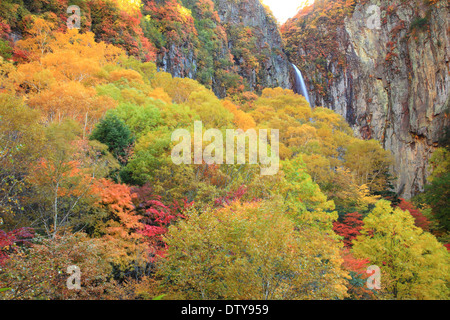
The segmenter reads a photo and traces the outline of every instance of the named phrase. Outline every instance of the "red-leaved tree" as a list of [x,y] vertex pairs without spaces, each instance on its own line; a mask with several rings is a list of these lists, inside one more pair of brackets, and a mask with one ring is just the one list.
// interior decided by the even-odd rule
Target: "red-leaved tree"
[[10,254],[16,251],[15,245],[20,243],[25,244],[29,242],[34,236],[34,230],[31,228],[21,228],[6,232],[4,230],[0,230],[0,266],[4,265],[4,261],[8,258],[8,254]]
[[336,221],[333,225],[333,229],[335,232],[337,234],[344,237],[344,243],[346,247],[350,248],[352,245],[352,240],[356,238],[359,235],[363,225],[364,224],[362,220],[362,215],[357,212],[349,213],[345,215],[342,222]]
[[221,206],[229,205],[231,203],[236,200],[240,200],[246,193],[247,191],[247,187],[243,185],[241,185],[237,190],[233,191],[229,191],[225,196],[215,199],[214,203],[216,207]]
[[369,265],[369,259],[356,259],[347,247],[342,252],[343,263],[343,267],[348,271],[351,277],[348,281],[348,293],[351,299],[361,300],[372,299],[374,298],[374,292],[368,289],[366,284],[368,276],[367,269]]
[[167,247],[162,237],[167,231],[169,226],[179,218],[185,218],[183,214],[184,211],[193,204],[193,202],[189,202],[185,199],[182,203],[175,201],[166,205],[161,200],[161,196],[156,195],[150,185],[148,184],[141,187],[135,187],[132,189],[133,195],[133,201],[137,212],[143,217],[141,221],[145,227],[139,232],[145,236],[149,243],[150,251],[150,260],[152,263],[157,256],[164,256]]
[[404,211],[409,211],[410,214],[414,217],[416,226],[419,227],[425,231],[430,231],[430,221],[423,215],[421,211],[414,206],[411,202],[409,202],[402,198],[400,198],[400,202],[398,205],[399,208]]

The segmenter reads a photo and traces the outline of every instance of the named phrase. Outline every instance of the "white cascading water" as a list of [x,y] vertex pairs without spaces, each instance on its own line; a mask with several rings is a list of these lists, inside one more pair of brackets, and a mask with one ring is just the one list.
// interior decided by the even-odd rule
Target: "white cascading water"
[[309,104],[310,104],[309,96],[308,93],[302,74],[298,68],[293,64],[292,65],[295,71],[295,85],[296,93],[303,95]]

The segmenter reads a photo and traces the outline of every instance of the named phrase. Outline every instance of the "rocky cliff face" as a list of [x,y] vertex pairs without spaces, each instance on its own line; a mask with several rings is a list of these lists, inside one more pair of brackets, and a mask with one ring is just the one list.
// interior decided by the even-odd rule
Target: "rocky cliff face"
[[228,48],[233,55],[235,64],[239,66],[243,64],[244,60],[242,56],[237,58],[233,49],[236,45],[236,40],[230,28],[235,30],[244,29],[251,30],[253,37],[253,45],[256,50],[253,54],[259,55],[258,60],[258,74],[254,69],[249,72],[243,68],[239,67],[238,71],[248,82],[252,89],[260,90],[266,87],[277,87],[288,88],[292,86],[289,78],[290,64],[287,57],[283,51],[284,47],[282,37],[276,21],[270,12],[261,4],[259,0],[240,1],[220,0],[215,0],[214,3],[222,24],[227,31],[228,37]]
[[[180,28],[184,28],[184,32],[177,31],[184,41],[175,41],[170,37],[171,30],[161,35],[168,41],[160,50],[157,59],[157,64],[160,69],[178,77],[187,77],[195,79],[210,87],[219,97],[223,97],[232,90],[241,91],[247,90],[259,92],[266,87],[280,87],[287,88],[291,87],[289,72],[290,65],[283,49],[282,37],[276,22],[271,13],[257,0],[238,1],[234,0],[181,0],[182,5],[191,12],[192,21],[188,21]],[[153,9],[152,20],[158,19],[158,15],[153,13],[160,9]],[[165,7],[175,7],[174,2],[165,3]],[[164,21],[167,21],[167,16],[163,16]]]
[[[391,150],[395,158],[395,163],[392,170],[397,179],[395,183],[396,191],[408,199],[422,190],[428,175],[428,161],[449,122],[448,117],[450,85],[450,30],[449,26],[450,12],[447,1],[401,1],[397,0],[381,1],[357,1],[348,14],[334,24],[331,31],[329,21],[323,20],[318,28],[324,33],[319,37],[293,41],[292,33],[300,30],[291,30],[287,32],[289,26],[301,25],[304,31],[315,11],[322,8],[312,8],[288,22],[284,29],[291,44],[291,58],[303,69],[310,92],[312,105],[329,107],[344,116],[359,136],[366,139],[374,138],[380,141],[386,149]],[[308,62],[312,53],[328,36],[333,36],[334,49],[325,52],[312,63]]]

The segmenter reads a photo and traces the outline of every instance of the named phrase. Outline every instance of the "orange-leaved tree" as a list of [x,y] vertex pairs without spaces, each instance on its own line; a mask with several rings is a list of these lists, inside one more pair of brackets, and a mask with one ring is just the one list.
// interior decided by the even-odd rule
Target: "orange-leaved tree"
[[146,267],[148,259],[148,246],[145,242],[145,239],[141,232],[145,228],[141,221],[142,217],[136,213],[131,190],[127,185],[114,183],[115,182],[105,179],[101,179],[95,182],[93,189],[100,196],[100,200],[97,204],[97,208],[102,212],[103,217],[95,223],[93,234],[98,236],[102,236],[106,241],[110,250],[110,254],[108,259],[114,267],[115,271],[115,276],[121,278],[127,275],[132,270],[138,269]]

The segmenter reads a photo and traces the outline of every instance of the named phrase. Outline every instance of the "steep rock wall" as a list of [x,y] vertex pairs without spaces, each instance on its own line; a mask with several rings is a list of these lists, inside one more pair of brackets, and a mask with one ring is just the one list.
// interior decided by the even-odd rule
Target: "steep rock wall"
[[289,76],[290,68],[290,64],[283,50],[284,46],[281,34],[275,19],[260,2],[259,0],[237,1],[231,1],[215,0],[215,6],[221,21],[222,25],[226,26],[229,41],[228,48],[234,56],[235,63],[239,66],[242,62],[242,57],[236,59],[236,55],[233,49],[235,46],[235,40],[229,29],[230,26],[236,29],[248,28],[253,30],[254,38],[254,46],[258,53],[259,75],[253,70],[249,72],[239,67],[238,72],[246,78],[249,84],[252,89],[260,90],[266,87],[276,87],[289,88],[291,84]]
[[[327,106],[343,115],[353,128],[356,134],[365,139],[373,138],[379,140],[385,148],[392,151],[395,161],[392,171],[398,178],[395,182],[396,191],[407,199],[423,190],[428,174],[428,161],[449,123],[447,114],[449,107],[450,79],[450,31],[449,27],[450,13],[447,1],[439,1],[433,4],[420,0],[416,1],[357,1],[349,13],[331,31],[328,20],[318,26],[325,35],[319,38],[320,42],[332,35],[335,42],[334,50],[327,51],[320,60],[310,63],[306,61],[312,50],[311,43],[305,43],[304,39],[294,43],[295,51],[289,56],[304,69],[303,73],[309,86],[312,106]],[[289,21],[288,25],[307,23],[314,12],[322,8],[310,8],[308,13],[297,15],[296,20]],[[293,47],[292,32],[287,37],[291,36],[291,48]],[[376,7],[378,12],[370,9]],[[318,39],[312,38],[313,43]]]
[[[156,62],[160,70],[168,72],[177,77],[187,77],[195,79],[209,87],[220,97],[224,97],[229,93],[244,91],[254,91],[259,92],[266,87],[279,87],[288,88],[292,85],[289,77],[290,65],[286,55],[283,51],[283,41],[276,21],[268,9],[263,6],[259,0],[248,0],[244,1],[236,0],[179,0],[184,7],[180,10],[188,9],[191,16],[184,21],[175,21],[167,27],[171,17],[168,13],[177,6],[176,1],[170,1],[156,4],[152,1],[145,1],[148,11],[144,10],[144,15],[148,14],[154,22],[157,28],[165,30],[161,35],[166,42],[159,49]],[[179,18],[182,14],[171,15]],[[181,27],[174,24],[181,23]],[[177,37],[172,35],[178,33]]]

